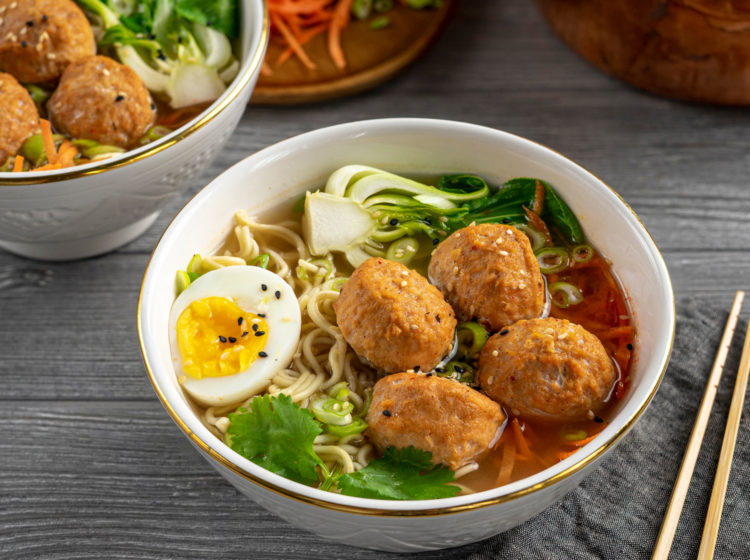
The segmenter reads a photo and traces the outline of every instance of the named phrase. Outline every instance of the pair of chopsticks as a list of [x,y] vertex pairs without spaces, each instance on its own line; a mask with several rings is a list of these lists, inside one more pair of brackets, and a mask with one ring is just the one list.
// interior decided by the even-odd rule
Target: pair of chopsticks
[[[738,291],[734,300],[696,419],[657,541],[651,560],[666,560],[669,554],[704,435],[720,381],[723,369],[739,316],[744,296],[744,291]],[[750,323],[746,336],[727,421],[711,497],[698,554],[698,560],[709,560],[713,558],[729,477],[750,369]]]

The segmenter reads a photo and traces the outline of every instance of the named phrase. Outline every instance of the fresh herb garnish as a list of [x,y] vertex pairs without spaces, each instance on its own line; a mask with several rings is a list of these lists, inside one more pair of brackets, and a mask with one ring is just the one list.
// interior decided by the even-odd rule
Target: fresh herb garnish
[[323,462],[312,449],[315,437],[321,433],[322,429],[309,410],[301,408],[287,396],[282,394],[276,397],[258,396],[251,401],[249,409],[240,408],[238,412],[228,415],[231,423],[227,431],[227,444],[235,451],[259,465],[275,473],[300,483],[315,486],[319,481],[318,467],[324,468]]
[[446,467],[432,464],[431,453],[410,447],[399,450],[390,446],[385,452],[383,458],[373,460],[361,470],[340,476],[338,480],[338,487],[342,494],[359,497],[395,500],[414,500],[452,497],[460,493],[460,487],[448,484],[454,480],[454,472]]

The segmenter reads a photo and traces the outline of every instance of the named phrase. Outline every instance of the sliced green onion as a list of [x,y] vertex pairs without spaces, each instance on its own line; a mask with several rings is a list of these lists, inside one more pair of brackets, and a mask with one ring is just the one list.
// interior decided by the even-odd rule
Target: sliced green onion
[[336,384],[329,388],[328,392],[327,392],[330,397],[341,401],[346,401],[350,392],[348,388],[348,383],[344,381]]
[[176,271],[176,288],[178,294],[182,293],[190,284],[191,280],[188,272],[180,270]]
[[467,384],[473,384],[475,371],[473,366],[467,363],[458,361],[450,361],[441,368],[441,372],[436,370],[436,376],[452,379]]
[[372,20],[369,26],[371,30],[378,30],[386,28],[390,24],[390,20],[387,16],[383,15]]
[[249,264],[251,266],[257,266],[261,268],[268,269],[269,264],[270,260],[270,255],[267,253],[261,253],[250,261]]
[[327,281],[328,289],[334,291],[340,291],[348,279],[346,278],[335,278]]
[[372,0],[353,0],[351,7],[351,11],[352,15],[358,19],[362,20],[367,18],[370,14],[372,9]]
[[[47,162],[47,158],[43,139],[41,134],[37,134],[28,138],[21,147],[21,154],[35,167],[40,166]],[[64,136],[60,134],[54,134],[53,139],[56,147],[59,147],[64,138]]]
[[318,267],[318,270],[315,275],[323,278],[327,278],[333,274],[333,264],[328,259],[322,258],[310,260],[310,263]]
[[585,439],[588,435],[586,431],[580,429],[579,431],[567,433],[564,435],[564,439],[568,441],[579,441]]
[[488,339],[488,334],[485,328],[477,322],[466,322],[458,325],[457,328],[459,345],[469,345],[466,351],[466,355],[473,356],[479,353],[486,343]]
[[536,256],[542,273],[549,274],[559,272],[568,267],[569,263],[569,256],[567,250],[562,247],[546,247],[536,252]]
[[546,238],[543,233],[540,232],[534,228],[526,224],[514,224],[514,226],[521,231],[526,234],[530,241],[533,251],[535,252],[544,247],[546,243]]
[[51,96],[51,92],[44,89],[38,86],[34,85],[26,85],[25,87],[29,93],[31,98],[39,110],[41,110],[46,102],[49,98]]
[[587,245],[578,245],[571,250],[571,255],[574,261],[580,263],[584,263],[589,261],[593,258],[594,254],[594,250],[591,246]]
[[326,424],[325,427],[326,432],[337,437],[345,437],[362,433],[368,426],[366,422],[360,418],[355,417],[350,424],[341,426],[330,424]]
[[187,272],[187,274],[191,281],[192,282],[194,281],[202,275],[201,273],[191,272]]
[[403,264],[408,264],[413,259],[419,248],[419,243],[415,238],[409,237],[405,237],[391,243],[386,253],[386,258]]
[[566,308],[572,305],[580,304],[584,298],[579,288],[567,282],[555,282],[548,287],[553,304],[560,308]]
[[325,396],[315,400],[310,406],[310,409],[318,420],[326,424],[338,426],[344,426],[352,423],[352,413],[354,406],[351,402],[339,400]]
[[202,273],[203,269],[202,259],[200,254],[194,254],[188,264],[187,268],[187,272]]
[[393,0],[373,0],[373,7],[374,11],[381,13],[389,11],[393,9],[394,5]]
[[140,138],[139,143],[143,145],[159,139],[169,134],[172,130],[165,126],[160,125],[156,125],[149,128],[144,135]]
[[296,269],[296,273],[298,278],[304,281],[309,281],[309,278],[307,272],[305,268],[301,266],[297,266]]

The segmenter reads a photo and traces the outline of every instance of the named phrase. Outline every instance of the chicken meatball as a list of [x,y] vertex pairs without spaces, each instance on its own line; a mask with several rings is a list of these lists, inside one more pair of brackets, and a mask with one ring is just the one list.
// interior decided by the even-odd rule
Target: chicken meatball
[[89,23],[82,11],[72,0],[0,0],[0,70],[13,74],[19,81],[30,83],[43,83],[57,80],[69,64],[82,58],[96,53],[96,46],[93,32]]
[[455,232],[438,245],[432,256],[428,270],[430,279],[446,296],[447,301],[452,305],[460,322],[476,320],[491,331],[495,331],[518,320],[538,317],[542,314],[545,303],[545,288],[539,265],[526,235],[512,226],[497,224],[482,224],[464,228]]
[[133,147],[154,122],[156,108],[146,87],[138,75],[130,68],[104,56],[91,56],[70,64],[63,74],[59,85],[47,104],[52,122],[56,129],[71,137],[90,139],[105,144],[128,148]]
[[477,458],[492,447],[499,437],[506,418],[500,406],[480,392],[458,382],[443,378],[421,374],[399,373],[381,378],[374,387],[372,401],[367,415],[368,435],[375,445],[382,450],[390,446],[401,448],[412,446],[432,453],[432,462],[445,464],[455,470]]
[[617,380],[615,367],[598,338],[579,325],[561,319],[545,318],[520,321],[502,330],[491,337],[481,352],[478,373],[478,382],[484,391],[513,414],[532,419],[570,421],[589,418],[602,408]]
[[39,127],[39,116],[36,107],[27,90],[10,74],[0,73],[0,166],[10,157],[17,153],[26,139],[36,133]]
[[370,258],[357,268],[344,286],[334,306],[338,324],[345,339],[356,352],[377,367],[389,372],[415,370],[430,371],[450,352],[454,339],[456,320],[453,310],[436,288],[430,285],[424,277],[401,264],[381,258]]

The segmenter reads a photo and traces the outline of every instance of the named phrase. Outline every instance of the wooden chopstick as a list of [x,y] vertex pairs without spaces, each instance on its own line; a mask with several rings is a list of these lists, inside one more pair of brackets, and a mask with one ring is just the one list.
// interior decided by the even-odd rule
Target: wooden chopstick
[[652,556],[652,560],[666,560],[668,557],[700,449],[716,394],[723,369],[745,295],[743,291],[738,291],[735,296],[715,360],[711,371],[700,407],[689,440],[681,466],[657,540]]
[[746,336],[727,421],[709,506],[697,559],[702,560],[709,560],[713,558],[731,467],[744,401],[750,370],[750,325],[749,323]]

